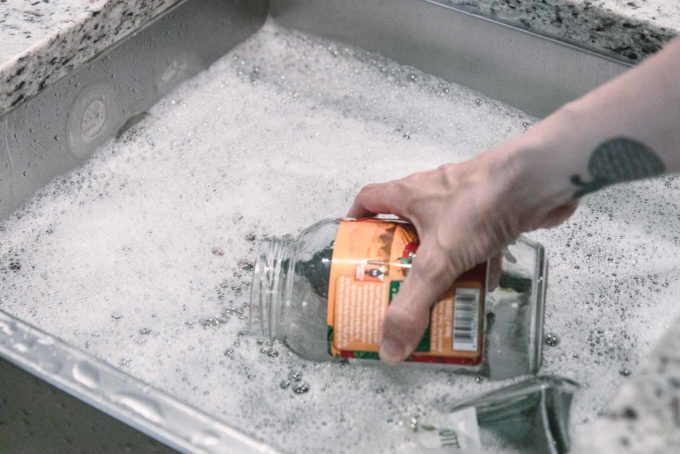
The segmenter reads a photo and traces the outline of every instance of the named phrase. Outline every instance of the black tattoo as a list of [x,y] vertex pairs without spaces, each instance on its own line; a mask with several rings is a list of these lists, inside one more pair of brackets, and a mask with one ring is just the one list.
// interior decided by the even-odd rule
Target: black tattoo
[[591,181],[583,181],[580,175],[571,175],[571,183],[581,188],[574,193],[573,198],[577,199],[586,194],[593,192],[611,184],[656,176],[662,174],[665,168],[661,160],[651,148],[636,140],[624,137],[617,137],[601,143],[591,154],[588,165]]

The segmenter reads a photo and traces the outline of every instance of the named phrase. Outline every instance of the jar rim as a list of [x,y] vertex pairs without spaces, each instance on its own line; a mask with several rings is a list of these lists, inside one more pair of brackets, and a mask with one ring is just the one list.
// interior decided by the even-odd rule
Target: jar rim
[[250,294],[249,319],[249,330],[253,333],[272,339],[278,338],[279,332],[278,326],[280,309],[285,298],[285,293],[288,270],[291,264],[292,252],[292,241],[290,237],[284,236],[260,240],[258,247],[253,271]]

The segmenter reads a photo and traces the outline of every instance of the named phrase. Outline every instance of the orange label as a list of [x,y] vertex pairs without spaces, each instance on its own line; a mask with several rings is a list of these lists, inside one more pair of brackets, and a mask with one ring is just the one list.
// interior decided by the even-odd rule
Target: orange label
[[[415,257],[419,242],[415,228],[407,222],[401,221],[371,219],[341,220],[336,237],[332,259],[329,287],[327,322],[328,328],[329,353],[335,357],[378,359],[379,338],[382,320],[389,305],[407,274]],[[482,362],[484,299],[487,265],[481,264],[461,276],[450,290],[432,308],[428,327],[416,350],[408,360],[416,362],[434,362],[477,366]]]

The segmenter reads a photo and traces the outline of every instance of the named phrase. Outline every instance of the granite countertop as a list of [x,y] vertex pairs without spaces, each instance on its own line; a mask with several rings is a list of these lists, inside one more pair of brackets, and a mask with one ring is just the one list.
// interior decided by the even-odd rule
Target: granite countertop
[[[0,114],[34,95],[104,49],[137,29],[144,23],[182,0],[0,0]],[[665,43],[680,33],[680,0],[438,0],[536,31],[576,42],[630,61],[638,61],[656,51]],[[680,452],[680,329],[679,319],[620,391],[612,403],[609,412],[596,422],[590,439],[578,441],[575,452],[617,453],[657,453]]]
[[542,33],[570,40],[635,62],[655,52],[666,42],[680,33],[680,3],[676,0],[445,0],[450,4],[458,6]]
[[0,114],[37,93],[104,49],[134,31],[142,24],[180,0],[0,0]]
[[77,19],[96,10],[96,5],[91,2],[81,2],[58,0],[35,1],[17,0],[0,0],[0,29],[2,38],[0,42],[0,62],[6,62],[25,51],[45,37],[69,26]]

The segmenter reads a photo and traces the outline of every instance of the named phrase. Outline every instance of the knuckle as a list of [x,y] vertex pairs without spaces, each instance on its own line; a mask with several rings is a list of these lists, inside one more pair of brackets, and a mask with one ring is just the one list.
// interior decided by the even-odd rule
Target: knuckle
[[453,274],[455,274],[455,268],[447,256],[437,251],[444,250],[443,246],[436,246],[433,253],[433,248],[424,247],[422,253],[419,251],[414,261],[418,265],[413,267],[410,273],[410,277],[426,283],[439,282],[443,279],[451,279]]
[[358,198],[364,198],[366,197],[375,191],[379,186],[380,185],[375,183],[371,183],[366,185],[361,188],[358,194]]
[[411,195],[413,191],[413,186],[412,182],[414,177],[408,177],[403,179],[397,180],[393,183],[395,195],[400,198],[405,198]]
[[463,164],[457,163],[448,163],[440,166],[436,169],[436,175],[443,186],[450,189],[451,188],[459,186],[466,181],[466,173],[460,171]]
[[441,177],[439,178],[445,178],[450,177],[456,172],[454,172],[457,167],[457,164],[448,163],[438,166],[436,169],[437,176]]
[[393,183],[393,205],[401,207],[401,212],[410,213],[410,209],[414,202],[416,196],[412,183],[411,185],[410,177],[404,179],[398,180]]

